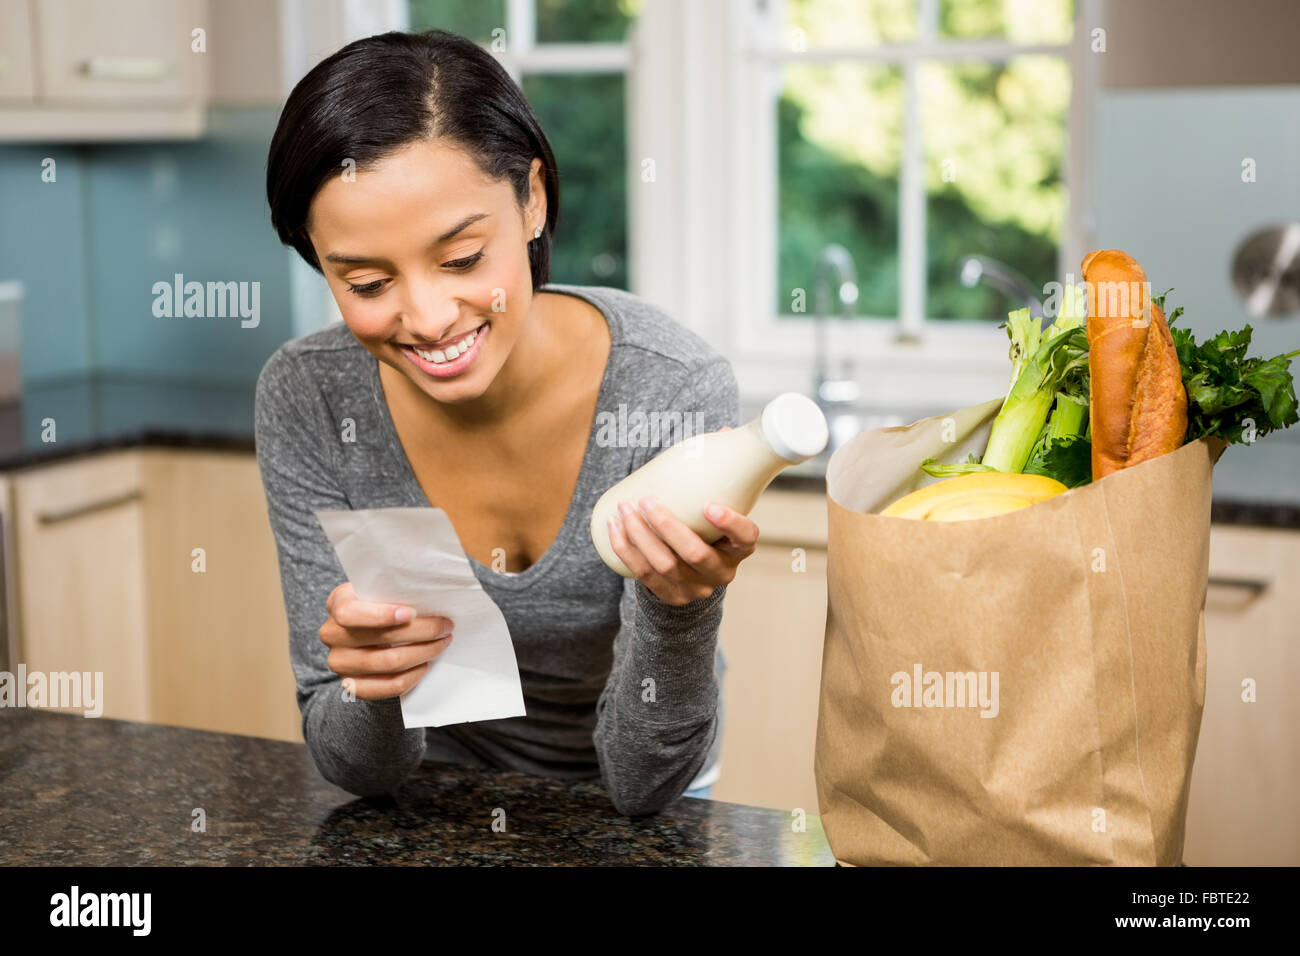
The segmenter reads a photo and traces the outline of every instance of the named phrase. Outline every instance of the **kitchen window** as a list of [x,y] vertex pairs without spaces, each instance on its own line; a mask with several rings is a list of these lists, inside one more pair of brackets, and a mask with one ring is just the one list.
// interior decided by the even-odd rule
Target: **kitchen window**
[[[738,290],[730,340],[739,376],[755,383],[781,377],[781,388],[811,388],[815,313],[836,315],[825,330],[830,377],[857,379],[871,404],[930,401],[951,407],[990,398],[1006,389],[1006,340],[993,326],[1031,295],[1042,300],[1044,285],[1074,271],[1088,240],[1085,124],[1092,77],[1089,53],[1091,0],[875,0],[866,4],[830,0],[748,0],[737,6],[749,18],[735,58],[733,114],[750,120],[733,124],[739,177],[749,185],[748,226],[736,231],[740,260],[750,263],[748,287]],[[856,281],[839,292],[843,273],[828,269],[819,297],[815,280],[819,254],[834,242],[850,254]]]
[[632,155],[655,157],[675,173],[652,187],[632,184],[632,290],[658,301],[721,349],[733,363],[744,394],[813,389],[815,271],[818,254],[833,242],[850,250],[858,279],[852,320],[827,322],[829,373],[854,378],[870,405],[966,405],[1004,393],[1008,374],[1005,337],[992,326],[1019,303],[985,282],[964,286],[960,269],[966,254],[983,255],[1021,271],[1041,298],[1043,284],[1076,269],[1090,238],[1086,152],[1088,108],[1097,56],[1090,52],[1094,0],[716,0],[647,0],[636,31]]
[[546,133],[561,174],[561,199],[558,240],[552,247],[552,282],[629,287],[627,256],[628,239],[626,74],[630,58],[626,36],[644,0],[409,0],[409,30],[445,29],[466,36],[492,51],[520,85]]
[[[400,9],[395,29],[453,29],[490,48],[523,86],[552,142],[562,176],[561,239],[554,245],[553,281],[625,287],[659,305],[730,358],[745,395],[812,390],[817,255],[834,242],[851,254],[857,279],[851,318],[825,323],[832,374],[857,380],[863,403],[962,406],[1001,394],[1006,388],[1006,341],[993,325],[1020,304],[998,263],[1021,275],[1041,298],[1043,284],[1073,272],[1092,243],[1088,176],[1089,118],[1100,42],[1094,0],[406,0],[402,3],[350,0],[348,4]],[[981,277],[962,267],[968,255],[980,256]]]
[[[783,48],[768,43],[756,56],[778,78],[777,245],[776,314],[792,315],[792,290],[804,287],[825,241],[840,241],[861,265],[856,315],[901,320],[903,334],[920,335],[927,320],[999,319],[1055,278],[1066,205],[1064,169],[1070,84],[1068,45],[1072,31],[1073,0],[886,0],[848,5],[831,0],[784,0]],[[965,263],[969,254],[993,258]]]

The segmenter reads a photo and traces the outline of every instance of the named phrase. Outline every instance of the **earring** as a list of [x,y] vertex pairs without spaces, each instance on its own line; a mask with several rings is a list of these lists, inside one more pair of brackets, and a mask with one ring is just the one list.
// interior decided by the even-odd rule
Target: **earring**
[[536,227],[534,235],[534,239],[539,238],[542,232],[542,227]]

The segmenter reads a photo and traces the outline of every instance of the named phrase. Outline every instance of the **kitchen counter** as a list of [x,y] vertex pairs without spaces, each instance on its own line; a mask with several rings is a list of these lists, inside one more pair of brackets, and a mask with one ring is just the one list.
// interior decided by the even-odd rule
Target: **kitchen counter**
[[[118,448],[141,447],[189,448],[253,453],[253,386],[179,385],[111,375],[96,375],[25,386],[21,404],[0,405],[0,472]],[[1213,523],[1300,530],[1300,482],[1294,482],[1296,495],[1282,500],[1260,500],[1250,495],[1216,493],[1212,511]],[[1230,449],[1216,469],[1220,487],[1253,488],[1240,476],[1260,472],[1289,475],[1293,441],[1288,434],[1286,446],[1250,449]],[[824,495],[827,456],[823,455],[787,469],[772,482],[772,487]],[[49,418],[57,424],[57,442],[41,441],[42,423]],[[742,405],[742,418],[757,405],[752,402]]]
[[[148,446],[253,452],[254,386],[180,385],[107,375],[90,375],[24,386],[20,402],[0,405],[0,471],[7,471],[113,449]],[[54,422],[56,442],[43,441],[46,420]]]
[[[835,865],[818,818],[809,811],[806,832],[793,833],[791,813],[683,796],[655,817],[632,819],[617,814],[601,786],[426,761],[393,797],[359,798],[323,780],[303,744],[27,709],[5,708],[0,710],[0,865]],[[206,815],[206,832],[192,832],[196,808]],[[492,829],[497,809],[504,811],[505,832]]]

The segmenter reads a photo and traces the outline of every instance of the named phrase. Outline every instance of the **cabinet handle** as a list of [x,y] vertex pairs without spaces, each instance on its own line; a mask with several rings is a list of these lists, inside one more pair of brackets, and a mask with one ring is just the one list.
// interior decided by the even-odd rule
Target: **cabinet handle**
[[1210,576],[1207,585],[1248,590],[1257,595],[1262,593],[1270,587],[1271,582],[1265,579],[1251,578],[1234,578],[1218,576]]
[[154,82],[163,79],[171,72],[171,64],[164,60],[154,58],[100,57],[92,57],[78,64],[78,70],[90,79]]
[[115,496],[77,505],[58,511],[38,513],[37,519],[40,524],[53,524],[98,511],[104,510],[141,499],[143,495],[141,490],[135,490]]

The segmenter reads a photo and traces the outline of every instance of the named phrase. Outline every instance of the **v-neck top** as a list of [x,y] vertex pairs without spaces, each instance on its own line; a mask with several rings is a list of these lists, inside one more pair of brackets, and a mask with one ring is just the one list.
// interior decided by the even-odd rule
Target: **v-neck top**
[[[600,430],[594,427],[589,434],[574,492],[560,529],[548,548],[535,562],[521,572],[498,572],[466,553],[465,555],[481,582],[487,575],[501,588],[515,590],[529,587],[572,547],[574,537],[590,543],[588,529],[591,507],[582,515],[580,493],[590,482],[588,472],[598,466],[592,462],[598,452],[597,439]],[[379,376],[378,360],[372,355],[370,359],[370,382],[378,416],[386,431],[384,444],[392,451],[395,465],[406,483],[412,499],[412,506],[432,507],[412,467],[398,436]],[[608,407],[612,387],[611,374],[616,344],[622,339],[621,319],[607,307],[602,307],[592,294],[581,294],[580,287],[548,285],[542,291],[563,292],[589,302],[601,312],[610,328],[611,350],[603,371],[596,403],[597,414]]]
[[[581,468],[561,530],[541,557],[522,572],[504,575],[466,555],[481,586],[503,612],[516,650],[526,716],[432,728],[404,728],[398,699],[347,701],[317,632],[327,617],[326,598],[346,577],[314,514],[315,510],[430,507],[396,433],[379,379],[378,361],[341,322],[285,343],[269,358],[256,383],[255,420],[257,455],[277,550],[289,629],[289,647],[307,746],[325,778],[358,795],[391,792],[424,758],[515,770],[568,779],[601,779],[617,809],[629,814],[653,813],[691,787],[717,776],[722,720],[720,681],[725,665],[717,640],[726,587],[684,606],[667,605],[637,581],[618,576],[600,560],[588,532],[591,511],[603,492],[685,434],[739,425],[738,391],[730,364],[702,338],[644,299],[616,288],[549,283],[542,291],[576,296],[596,306],[609,325],[611,343]],[[629,423],[679,414],[690,430],[629,427]]]

